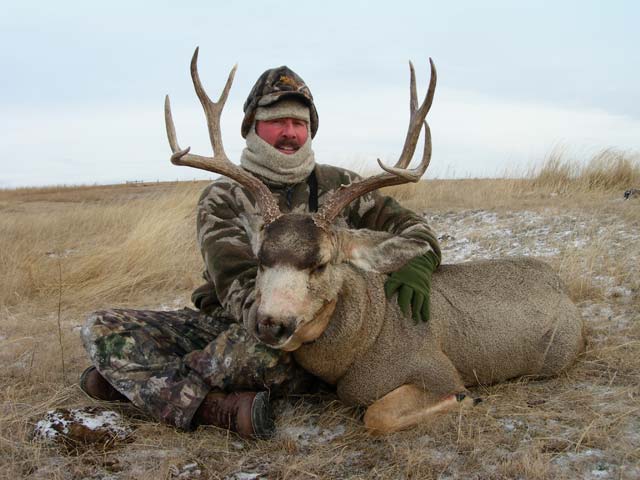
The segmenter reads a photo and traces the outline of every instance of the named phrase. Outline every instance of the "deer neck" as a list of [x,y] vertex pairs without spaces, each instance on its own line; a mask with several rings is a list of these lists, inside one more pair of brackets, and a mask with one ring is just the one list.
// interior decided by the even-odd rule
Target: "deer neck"
[[367,273],[344,263],[344,281],[338,295],[334,312],[324,333],[313,342],[301,346],[294,354],[296,361],[306,370],[330,383],[335,383],[346,373],[350,366],[362,356],[375,342],[381,330],[386,309],[386,302],[383,292],[383,275]]

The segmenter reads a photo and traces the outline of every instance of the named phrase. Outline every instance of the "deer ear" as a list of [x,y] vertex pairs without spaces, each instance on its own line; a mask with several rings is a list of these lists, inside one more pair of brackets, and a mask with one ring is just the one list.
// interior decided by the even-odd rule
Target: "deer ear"
[[375,231],[364,229],[357,230],[341,229],[336,234],[338,242],[338,262],[350,263],[363,270],[381,273],[389,273],[397,270],[405,264],[408,260],[421,253],[416,251],[411,240],[385,232]]

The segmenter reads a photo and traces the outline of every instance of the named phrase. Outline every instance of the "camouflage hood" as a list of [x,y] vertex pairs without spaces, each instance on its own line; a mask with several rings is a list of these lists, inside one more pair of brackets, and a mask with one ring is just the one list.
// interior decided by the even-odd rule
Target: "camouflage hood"
[[285,98],[297,99],[308,107],[310,120],[309,125],[312,139],[317,132],[319,120],[310,90],[302,79],[294,72],[286,66],[282,66],[265,71],[257,80],[244,104],[243,110],[245,114],[241,128],[242,137],[246,138],[253,125],[257,108],[271,105]]

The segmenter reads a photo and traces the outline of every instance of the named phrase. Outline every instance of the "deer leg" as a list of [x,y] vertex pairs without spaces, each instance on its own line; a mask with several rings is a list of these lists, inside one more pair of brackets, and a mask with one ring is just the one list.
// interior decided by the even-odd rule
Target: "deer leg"
[[465,391],[463,391],[438,399],[421,388],[413,384],[406,384],[392,391],[369,406],[364,417],[365,426],[372,435],[382,435],[411,427],[424,422],[437,414],[444,413],[458,407],[474,406],[477,402]]

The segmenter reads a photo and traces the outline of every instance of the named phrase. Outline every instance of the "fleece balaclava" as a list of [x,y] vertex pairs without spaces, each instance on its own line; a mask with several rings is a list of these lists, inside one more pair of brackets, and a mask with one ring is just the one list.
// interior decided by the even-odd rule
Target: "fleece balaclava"
[[292,118],[305,121],[308,129],[310,122],[310,112],[308,107],[296,99],[290,98],[285,98],[265,107],[258,107],[255,112],[254,121],[246,136],[246,147],[243,151],[240,162],[245,169],[276,184],[294,184],[305,180],[313,170],[315,166],[311,135],[308,135],[306,142],[293,154],[282,153],[257,135],[255,128],[255,120],[271,120],[279,118]]

